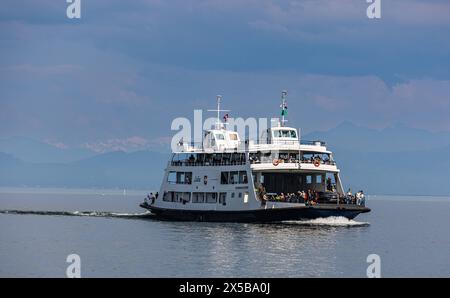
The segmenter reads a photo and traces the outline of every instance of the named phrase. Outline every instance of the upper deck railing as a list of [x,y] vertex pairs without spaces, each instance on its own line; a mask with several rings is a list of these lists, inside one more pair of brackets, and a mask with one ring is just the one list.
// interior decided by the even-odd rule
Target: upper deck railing
[[256,142],[252,140],[247,140],[239,142],[238,146],[228,147],[224,146],[220,146],[206,147],[201,143],[197,142],[183,143],[179,145],[177,153],[178,152],[239,152],[259,150],[284,150],[299,150],[299,145],[316,146],[326,146],[325,142],[317,140],[312,141],[308,140],[276,140],[272,143],[268,143],[264,141]]

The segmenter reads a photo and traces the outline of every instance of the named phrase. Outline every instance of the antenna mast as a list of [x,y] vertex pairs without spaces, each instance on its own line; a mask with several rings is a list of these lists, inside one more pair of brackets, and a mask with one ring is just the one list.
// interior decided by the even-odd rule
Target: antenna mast
[[285,116],[287,115],[287,106],[286,101],[287,91],[283,89],[281,99],[282,99],[281,108],[281,115],[282,117],[281,124],[283,127],[286,121],[287,123],[287,120],[285,120]]
[[216,129],[220,129],[220,105],[222,97],[221,95],[217,95],[217,118]]
[[221,129],[221,124],[222,124],[220,120],[220,112],[226,112],[231,110],[222,110],[220,109],[220,105],[222,97],[221,95],[217,95],[216,97],[217,101],[217,110],[207,110],[213,112],[217,112],[217,116],[216,129]]

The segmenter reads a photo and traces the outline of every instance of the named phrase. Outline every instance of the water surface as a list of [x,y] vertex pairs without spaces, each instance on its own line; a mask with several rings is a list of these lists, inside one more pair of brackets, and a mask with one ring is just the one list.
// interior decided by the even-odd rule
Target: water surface
[[338,218],[314,220],[306,223],[292,222],[272,224],[168,222],[154,220],[138,207],[146,191],[97,190],[24,189],[1,188],[0,193],[0,210],[39,211],[39,214],[0,214],[0,277],[65,277],[67,255],[75,253],[81,256],[81,273],[83,277],[316,277],[365,277],[368,264],[365,259],[372,253],[380,255],[382,276],[390,277],[411,276],[450,276],[450,198],[444,197],[380,196],[369,196],[367,203],[373,212],[358,216],[354,221]]

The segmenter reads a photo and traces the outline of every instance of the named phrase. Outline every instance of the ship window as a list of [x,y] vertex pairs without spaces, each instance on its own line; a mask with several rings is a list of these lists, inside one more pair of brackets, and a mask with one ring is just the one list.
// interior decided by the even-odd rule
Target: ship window
[[185,175],[185,179],[184,183],[187,184],[191,184],[192,182],[192,172],[186,172]]
[[239,183],[242,184],[247,184],[248,182],[247,174],[246,171],[240,171],[239,174]]
[[238,194],[238,198],[242,198],[242,193],[240,191]]
[[179,184],[183,184],[185,180],[185,173],[183,172],[177,172],[177,181],[175,181]]
[[237,171],[232,171],[234,172],[230,172],[230,182],[228,183],[233,184],[238,184],[239,180],[239,176]]
[[316,184],[322,184],[322,176],[320,175],[316,175]]
[[172,202],[181,202],[180,197],[182,193],[175,192],[169,191],[171,192],[165,192],[163,196],[163,201]]
[[217,140],[224,140],[225,138],[223,134],[215,134]]
[[234,198],[235,197],[235,193],[233,191],[231,194],[231,198]]
[[167,178],[167,182],[171,184],[175,184],[176,182],[176,172],[172,171],[170,172],[169,173]]
[[308,184],[312,184],[312,176],[311,175],[307,175],[306,178],[306,183]]
[[221,192],[219,195],[219,203],[223,205],[226,205],[226,194],[225,192]]
[[229,134],[230,140],[235,141],[239,140],[238,139],[237,134],[233,133],[231,134]]
[[203,192],[195,192],[193,193],[192,202],[195,203],[204,203],[204,199],[205,195]]
[[229,172],[221,172],[221,184],[228,184]]
[[171,201],[171,192],[164,192],[163,197],[163,201]]
[[248,203],[248,192],[245,192],[244,195],[244,203]]
[[192,172],[180,172],[170,171],[167,178],[168,183],[173,184],[191,184],[192,182]]
[[217,193],[213,192],[215,193],[206,193],[206,203],[216,203],[217,201]]
[[191,193],[189,192],[186,192],[182,193],[183,198],[182,196],[184,202],[190,202],[191,197]]

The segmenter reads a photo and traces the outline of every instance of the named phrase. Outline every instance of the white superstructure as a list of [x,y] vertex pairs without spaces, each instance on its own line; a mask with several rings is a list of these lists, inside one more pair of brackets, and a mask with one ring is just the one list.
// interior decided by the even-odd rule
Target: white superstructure
[[[158,197],[152,201],[148,209],[155,211],[177,211],[188,214],[204,214],[200,212],[214,212],[208,215],[230,212],[247,212],[281,208],[280,209],[305,207],[310,203],[332,205],[339,205],[341,198],[345,196],[339,175],[339,170],[333,158],[332,152],[328,150],[324,142],[318,141],[303,141],[296,128],[285,126],[285,92],[282,94],[282,121],[270,128],[261,135],[259,141],[242,140],[237,132],[226,129],[226,125],[220,122],[220,96],[218,101],[216,128],[204,131],[202,143],[196,145],[180,143],[177,152],[173,152],[165,171]],[[203,215],[199,215],[200,221]]]

